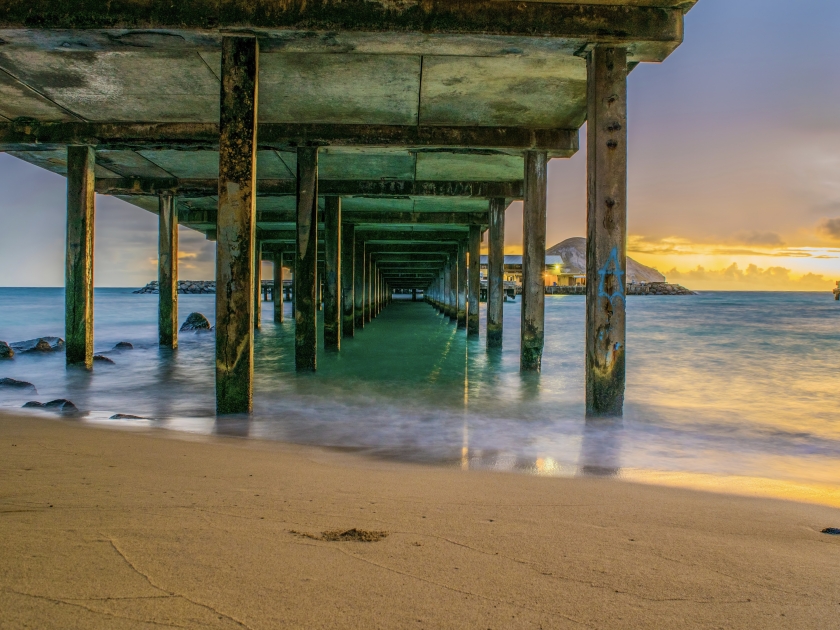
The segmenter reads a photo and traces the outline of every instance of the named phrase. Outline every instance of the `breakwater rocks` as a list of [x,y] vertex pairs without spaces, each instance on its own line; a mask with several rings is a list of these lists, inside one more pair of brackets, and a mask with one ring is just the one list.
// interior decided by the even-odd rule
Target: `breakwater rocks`
[[[178,280],[178,294],[216,294],[216,281],[200,281]],[[158,281],[152,281],[144,287],[132,292],[136,294],[159,294],[159,285]]]
[[[678,284],[671,284],[663,282],[653,282],[649,283],[633,283],[627,284],[626,289],[627,295],[696,295],[696,293]],[[557,286],[555,287],[546,287],[546,293],[560,295],[586,295],[586,286]]]

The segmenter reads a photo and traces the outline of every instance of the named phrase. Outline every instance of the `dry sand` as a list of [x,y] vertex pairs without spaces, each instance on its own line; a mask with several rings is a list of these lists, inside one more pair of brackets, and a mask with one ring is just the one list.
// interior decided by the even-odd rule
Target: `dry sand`
[[[0,628],[477,628],[819,628],[840,628],[840,537],[819,533],[826,526],[840,527],[840,509],[791,502],[738,497],[599,479],[558,479],[391,464],[325,450],[229,438],[191,438],[170,433],[105,430],[68,421],[4,415],[0,425]],[[358,542],[353,529],[389,533],[375,542]]]

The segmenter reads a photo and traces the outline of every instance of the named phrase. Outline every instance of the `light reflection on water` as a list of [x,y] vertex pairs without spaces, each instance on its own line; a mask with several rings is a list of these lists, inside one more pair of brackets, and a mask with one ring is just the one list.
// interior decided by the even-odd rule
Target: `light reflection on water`
[[[63,355],[25,355],[0,363],[0,375],[33,382],[39,390],[38,396],[0,391],[0,404],[15,407],[30,399],[68,398],[89,414],[87,421],[252,437],[362,450],[380,457],[556,475],[591,474],[667,482],[666,475],[727,475],[837,486],[840,431],[834,391],[839,369],[835,357],[840,341],[840,306],[827,294],[771,294],[715,293],[689,297],[631,297],[628,304],[628,384],[625,417],[622,423],[584,422],[583,344],[584,299],[575,295],[546,297],[546,344],[542,375],[519,375],[518,366],[519,303],[506,303],[504,350],[487,352],[483,335],[471,341],[425,304],[394,303],[353,339],[343,339],[341,354],[319,352],[317,375],[294,373],[294,327],[287,304],[286,323],[274,324],[271,304],[263,303],[263,327],[256,337],[255,410],[251,418],[214,418],[212,334],[185,334],[176,353],[156,346],[156,295],[132,295],[129,290],[103,289],[96,292],[96,352],[105,351],[117,365],[96,365],[93,373],[65,368]],[[59,289],[0,289],[0,338],[8,342],[60,333],[63,329],[63,292]],[[180,319],[197,310],[213,321],[214,296],[181,295]],[[148,421],[108,421],[113,412],[148,417]],[[108,351],[118,340],[134,343],[134,351]],[[658,480],[642,471],[658,471]]]

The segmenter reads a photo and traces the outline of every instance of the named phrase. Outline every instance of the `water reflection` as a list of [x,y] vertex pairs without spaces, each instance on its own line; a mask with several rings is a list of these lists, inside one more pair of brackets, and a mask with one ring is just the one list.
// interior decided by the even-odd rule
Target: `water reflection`
[[251,429],[252,420],[250,416],[245,414],[235,414],[237,415],[216,416],[213,432],[218,435],[238,437],[249,437]]
[[584,476],[607,477],[613,477],[618,475],[621,468],[621,445],[624,429],[623,420],[616,418],[588,418],[585,422],[578,465],[579,475]]

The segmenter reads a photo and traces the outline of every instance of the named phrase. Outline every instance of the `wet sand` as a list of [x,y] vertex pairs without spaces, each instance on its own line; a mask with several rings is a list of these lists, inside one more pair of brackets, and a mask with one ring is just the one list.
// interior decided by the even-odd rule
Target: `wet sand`
[[[840,510],[816,505],[723,495],[592,478],[564,479],[435,468],[375,461],[347,453],[226,437],[195,437],[171,432],[106,430],[69,421],[0,414],[0,628],[468,628],[833,628],[840,618],[840,537],[819,533],[823,527],[840,527]],[[359,542],[339,534],[352,529],[389,533],[375,542]]]

